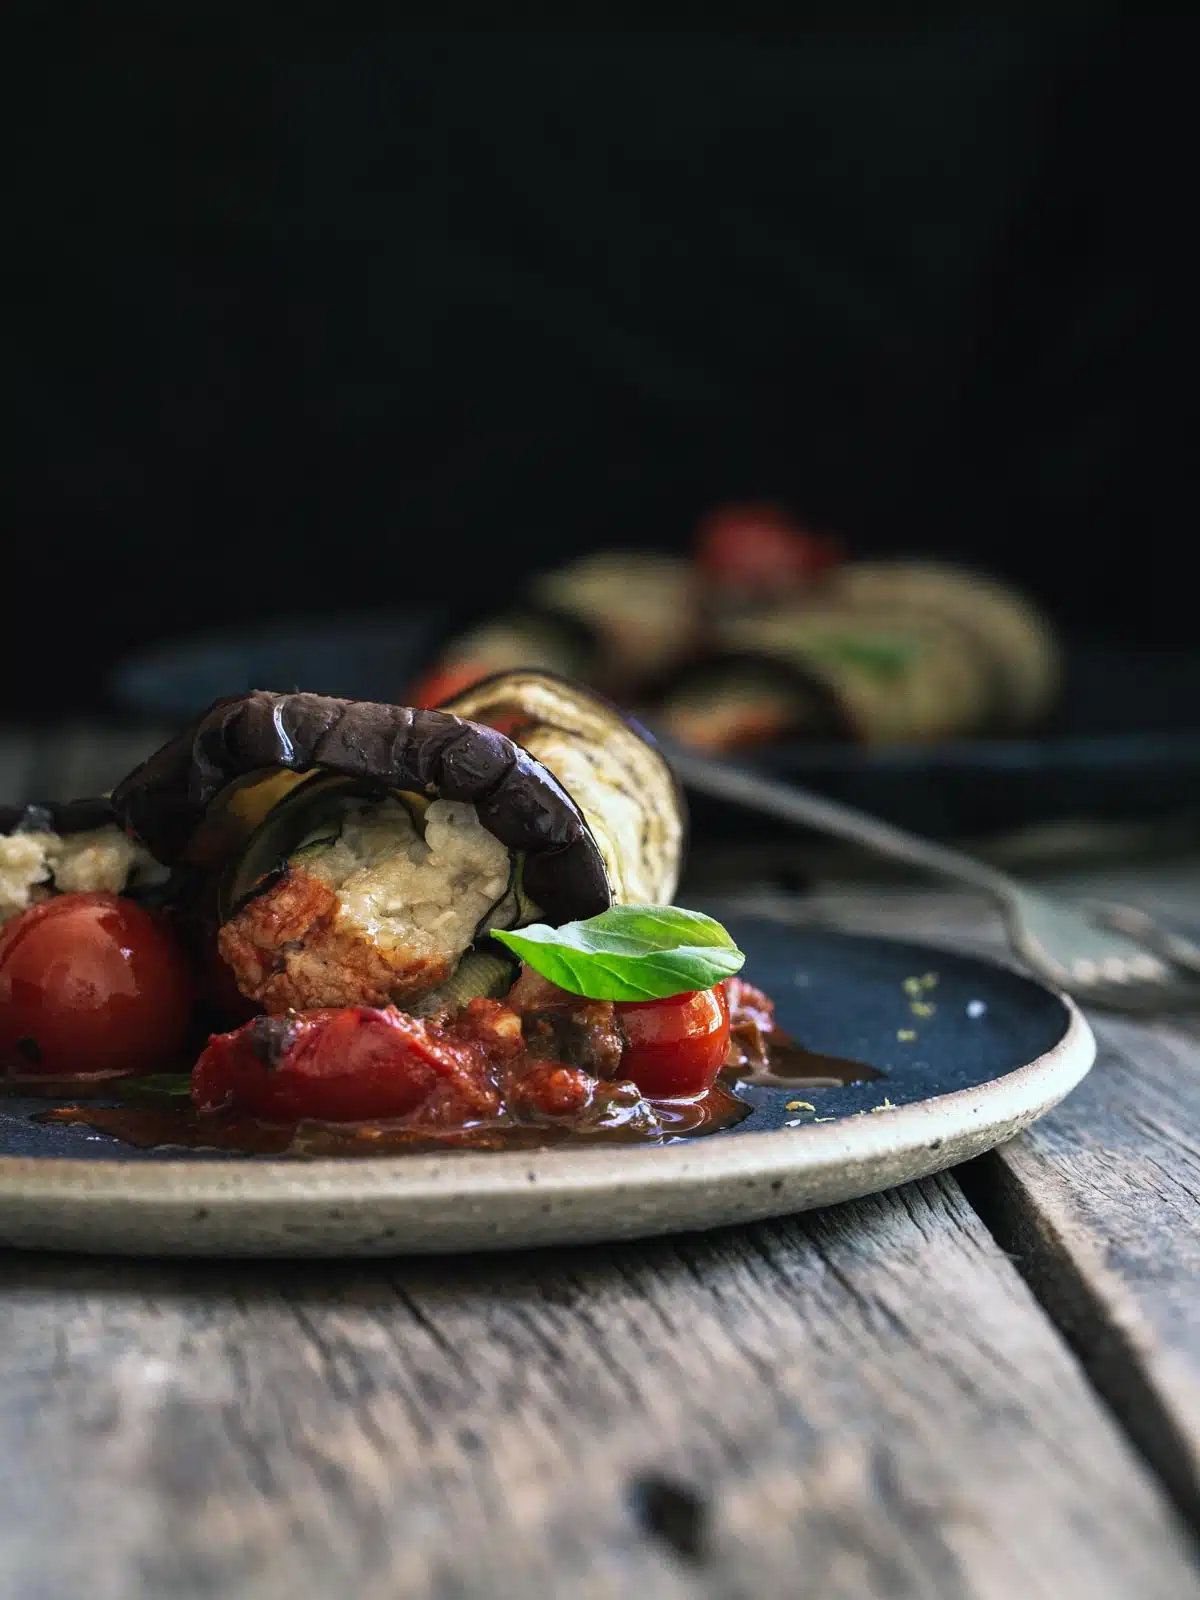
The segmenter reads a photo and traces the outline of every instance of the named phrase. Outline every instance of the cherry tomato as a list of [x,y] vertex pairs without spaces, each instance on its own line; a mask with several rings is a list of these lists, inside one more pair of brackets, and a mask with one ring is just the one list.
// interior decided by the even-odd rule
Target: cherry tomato
[[628,1041],[619,1068],[647,1097],[662,1099],[699,1094],[709,1088],[727,1056],[730,1037],[730,1010],[724,986],[689,992],[662,1000],[617,1003],[615,1009],[622,1022]]
[[490,668],[469,662],[450,662],[434,668],[422,676],[409,690],[409,703],[415,708],[434,708],[473,685],[491,672]]
[[20,1074],[60,1077],[94,1076],[141,1072],[164,1065],[184,1044],[194,998],[193,981],[184,955],[167,925],[130,900],[99,892],[63,894],[46,900],[10,920],[0,931],[0,1066]]
[[269,1121],[289,1122],[307,1118],[337,1123],[399,1118],[421,1109],[426,1121],[451,1125],[494,1114],[500,1102],[486,1077],[483,1050],[469,1041],[452,1038],[432,1024],[392,1008],[350,1007],[320,1009],[290,1016],[259,1017],[233,1032],[213,1036],[192,1071],[192,1101],[201,1112],[227,1109]]
[[697,531],[696,552],[701,567],[713,582],[757,594],[798,587],[819,578],[840,559],[839,543],[831,537],[802,530],[778,507],[766,503],[724,506],[703,519]]

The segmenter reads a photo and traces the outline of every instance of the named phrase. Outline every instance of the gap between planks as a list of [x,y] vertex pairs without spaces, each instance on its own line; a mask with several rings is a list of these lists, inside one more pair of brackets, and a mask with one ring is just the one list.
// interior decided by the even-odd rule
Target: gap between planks
[[1184,1517],[1200,1533],[1200,1028],[1195,1024],[1136,1024],[1093,1018],[1101,1050],[1094,1072],[1065,1104],[1025,1135],[958,1173],[967,1196],[1079,1357],[1094,1386],[1163,1481]]
[[[1100,1051],[1093,1071],[1065,1102],[1021,1136],[957,1172],[968,1198],[1078,1356],[1096,1390],[1154,1470],[1193,1529],[1200,1531],[1200,1016],[1147,1020],[1091,1013]],[[985,954],[1007,952],[999,922],[982,898],[951,890],[891,886],[877,889],[823,885],[812,895],[792,903],[798,919],[953,945]],[[1128,900],[1160,915],[1195,919],[1200,902],[1200,858],[1059,875],[1053,886],[1065,894]],[[785,915],[788,902],[775,895],[763,903]]]

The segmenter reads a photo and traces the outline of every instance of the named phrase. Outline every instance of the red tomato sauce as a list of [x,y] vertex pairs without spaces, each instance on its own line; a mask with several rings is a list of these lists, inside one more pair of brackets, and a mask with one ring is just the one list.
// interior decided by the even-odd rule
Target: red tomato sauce
[[380,1141],[485,1146],[492,1141],[546,1143],[565,1136],[656,1139],[728,1126],[748,1109],[715,1080],[729,1053],[729,1005],[723,989],[638,1007],[632,1028],[619,1006],[572,997],[528,973],[506,1002],[477,998],[452,1017],[423,1020],[391,1007],[331,1009],[256,1019],[231,1032],[213,1037],[192,1070],[192,1109],[199,1122],[251,1120],[271,1126],[353,1127],[355,1148]]
[[[393,1007],[352,1006],[253,1016],[228,1032],[211,1034],[191,1069],[155,1084],[155,1070],[183,1065],[196,1022],[197,987],[170,926],[124,898],[100,893],[65,895],[36,906],[9,922],[0,936],[0,1067],[12,1091],[73,1102],[40,1113],[40,1120],[85,1123],[136,1144],[290,1155],[372,1154],[395,1150],[533,1148],[573,1141],[662,1142],[732,1127],[751,1109],[734,1091],[738,1080],[768,1082],[791,1044],[776,1030],[771,1000],[742,979],[662,999],[614,1004],[571,995],[526,967],[503,1001],[478,997],[456,1012],[423,1019]],[[811,1071],[813,1063],[802,1059],[787,1070]]]
[[[729,997],[725,987],[622,1008],[569,995],[527,971],[505,1002],[477,998],[451,1018],[419,1019],[393,1008],[342,1008],[254,1019],[232,1031],[212,1036],[192,1070],[190,1100],[139,1104],[136,1080],[124,1086],[130,1105],[98,1105],[81,1098],[40,1114],[38,1120],[89,1125],[135,1144],[295,1156],[369,1155],[400,1151],[526,1149],[580,1142],[658,1143],[732,1127],[751,1110],[717,1074],[740,1063],[744,1052],[731,1046]],[[769,1012],[770,1001],[740,983],[732,990],[741,1014],[746,990]],[[100,1090],[108,1099],[122,1090],[110,1083]]]

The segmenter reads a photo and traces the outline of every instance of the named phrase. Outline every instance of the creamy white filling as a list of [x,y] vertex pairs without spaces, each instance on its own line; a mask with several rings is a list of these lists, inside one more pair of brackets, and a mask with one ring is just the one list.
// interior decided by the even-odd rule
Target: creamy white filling
[[422,957],[456,960],[471,942],[487,912],[505,893],[511,872],[508,849],[483,827],[472,804],[434,800],[425,812],[423,837],[405,806],[391,799],[361,806],[347,814],[336,841],[311,845],[292,858],[292,864],[314,874],[337,892],[340,908],[339,921],[365,933],[381,948],[405,947]]
[[18,832],[0,837],[0,923],[54,892],[122,892],[134,876],[150,872],[156,866],[149,854],[113,825],[63,836],[53,832]]
[[50,884],[51,872],[48,853],[51,840],[58,843],[58,836],[53,834],[30,832],[0,836],[0,922],[28,908],[36,898],[42,898],[47,891],[38,892],[41,886]]

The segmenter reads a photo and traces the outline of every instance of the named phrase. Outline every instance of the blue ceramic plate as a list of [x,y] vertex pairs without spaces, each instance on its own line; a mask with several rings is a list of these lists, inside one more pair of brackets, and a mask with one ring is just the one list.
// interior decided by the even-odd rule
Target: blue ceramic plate
[[294,624],[213,633],[150,648],[126,659],[115,669],[108,692],[119,707],[168,723],[184,723],[216,699],[254,689],[301,690],[348,698],[398,700],[425,662],[446,624],[441,614],[381,612],[297,620]]
[[1091,1031],[1070,1001],[1001,966],[924,945],[790,928],[762,918],[725,918],[747,956],[747,974],[775,997],[781,1024],[811,1051],[861,1063],[879,1076],[834,1087],[748,1087],[749,1116],[733,1129],[663,1147],[608,1146],[310,1161],[133,1148],[82,1126],[38,1124],[30,1119],[45,1103],[0,1101],[0,1243],[131,1253],[354,1254],[455,1250],[633,1237],[742,1221],[852,1198],[939,1170],[1007,1139],[1059,1101],[1087,1071],[1095,1055]]

